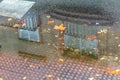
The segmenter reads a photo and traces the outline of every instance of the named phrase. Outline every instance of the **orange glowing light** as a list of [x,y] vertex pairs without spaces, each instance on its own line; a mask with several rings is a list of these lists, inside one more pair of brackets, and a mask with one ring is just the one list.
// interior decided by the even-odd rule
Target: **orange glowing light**
[[59,30],[59,26],[57,25],[55,25],[54,28],[55,30]]
[[64,27],[64,24],[60,24],[59,27]]
[[15,28],[19,27],[19,24],[15,24],[14,23],[13,28]]
[[87,37],[87,40],[92,40],[96,39],[96,36],[92,35],[91,35]]
[[53,24],[54,22],[54,20],[48,20],[48,24]]
[[67,28],[63,26],[65,25],[64,24],[60,24],[59,26],[59,30],[63,31]]
[[59,30],[63,31],[67,28],[63,26],[65,25],[63,24],[58,25],[60,26],[56,25],[54,27],[55,30]]
[[65,27],[60,27],[59,31],[60,30],[63,31],[67,28]]
[[24,24],[23,22],[22,26],[26,26],[25,22]]
[[50,78],[54,76],[50,74],[49,74],[45,76],[48,78]]
[[110,74],[116,75],[120,75],[120,72],[117,70],[106,70],[105,72],[109,73]]

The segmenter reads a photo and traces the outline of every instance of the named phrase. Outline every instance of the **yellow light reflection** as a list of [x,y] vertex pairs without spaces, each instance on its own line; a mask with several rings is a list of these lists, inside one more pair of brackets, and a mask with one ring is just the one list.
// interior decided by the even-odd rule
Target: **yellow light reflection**
[[26,26],[25,22],[24,24],[23,22],[22,26]]
[[3,80],[3,78],[0,78],[0,80]]
[[48,20],[48,24],[53,24],[54,22],[54,20]]
[[65,24],[62,24],[58,25],[60,26],[56,25],[54,27],[55,30],[59,30],[63,31],[67,28],[63,25]]
[[54,76],[50,74],[49,74],[45,76],[48,78],[50,78]]
[[120,75],[120,71],[119,73],[120,70],[106,70],[107,73],[115,75]]
[[55,30],[59,30],[59,26],[57,25],[55,25],[54,28]]
[[12,21],[12,18],[8,18],[8,21]]
[[15,24],[14,23],[13,28],[15,28],[19,27],[19,24]]
[[64,59],[60,58],[59,60],[60,62],[64,62]]

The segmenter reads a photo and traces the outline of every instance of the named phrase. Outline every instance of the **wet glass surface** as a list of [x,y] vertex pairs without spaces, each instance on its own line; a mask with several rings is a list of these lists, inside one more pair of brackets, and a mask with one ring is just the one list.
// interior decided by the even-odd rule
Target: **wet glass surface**
[[[69,1],[59,0],[47,0],[46,2],[42,0],[34,0],[36,3],[24,17],[20,19],[16,19],[8,17],[1,16],[0,23],[0,46],[1,44],[0,53],[0,79],[3,80],[120,80],[120,38],[119,13],[119,9],[118,0],[100,0],[102,1],[94,0],[78,0],[74,1],[74,0]],[[17,29],[23,29],[24,31],[21,36],[21,31]],[[17,23],[19,25],[13,25]],[[39,30],[36,32],[37,28]]]

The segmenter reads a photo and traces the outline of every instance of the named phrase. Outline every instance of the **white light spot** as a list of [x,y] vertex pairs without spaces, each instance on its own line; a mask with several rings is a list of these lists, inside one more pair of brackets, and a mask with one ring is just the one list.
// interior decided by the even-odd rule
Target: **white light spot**
[[96,21],[96,25],[99,25],[98,21],[97,23]]

